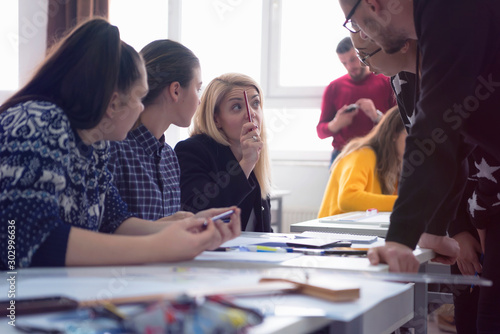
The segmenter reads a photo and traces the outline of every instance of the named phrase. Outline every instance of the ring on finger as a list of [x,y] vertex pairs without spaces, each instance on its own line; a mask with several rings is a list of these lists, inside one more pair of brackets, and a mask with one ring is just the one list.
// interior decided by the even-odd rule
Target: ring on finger
[[252,138],[255,142],[258,141],[258,137],[255,135],[253,135]]

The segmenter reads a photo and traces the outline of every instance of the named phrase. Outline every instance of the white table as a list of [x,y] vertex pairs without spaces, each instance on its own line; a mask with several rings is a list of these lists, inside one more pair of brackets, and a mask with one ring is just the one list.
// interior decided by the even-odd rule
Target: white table
[[[234,269],[200,268],[190,266],[160,264],[156,265],[112,267],[64,268],[34,268],[18,270],[16,279],[17,297],[24,298],[63,295],[79,300],[125,297],[161,293],[181,293],[196,288],[213,288],[256,283],[260,277],[276,277],[300,279],[305,272],[300,268]],[[299,295],[280,295],[268,297],[246,297],[237,301],[256,307],[265,313],[266,319],[262,324],[253,328],[249,333],[304,333],[318,329],[327,325],[337,333],[357,334],[362,333],[390,333],[413,317],[413,285],[364,279],[360,277],[352,277],[345,273],[331,273],[309,270],[311,281],[331,282],[335,286],[342,282],[359,286],[361,290],[361,297],[354,302],[333,303],[310,297]],[[17,333],[4,319],[0,324],[0,333]],[[8,289],[6,280],[0,280],[0,292]],[[18,325],[23,317],[17,317]]]
[[363,212],[349,212],[351,213],[346,213],[324,218],[315,219],[303,222],[295,223],[290,226],[290,232],[294,233],[298,233],[306,231],[313,231],[337,233],[341,233],[365,235],[371,235],[385,238],[388,230],[387,224],[382,224],[375,222],[371,223],[365,222],[361,223],[342,221],[336,221],[333,219],[340,219],[347,218],[352,215],[358,214]]

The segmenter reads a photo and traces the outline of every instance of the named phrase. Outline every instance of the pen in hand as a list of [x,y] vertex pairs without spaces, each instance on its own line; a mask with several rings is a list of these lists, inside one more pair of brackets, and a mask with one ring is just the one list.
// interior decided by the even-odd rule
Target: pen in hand
[[244,89],[243,93],[246,106],[247,110],[247,114],[248,116],[249,122],[253,122],[253,118],[252,118],[250,106],[248,100],[247,92]]
[[[222,213],[218,215],[211,217],[211,220],[215,222],[217,220],[221,220],[225,223],[229,223],[230,222],[230,218],[227,217],[231,216],[234,212],[234,210],[229,210],[227,211]],[[208,223],[209,222],[205,220],[204,224],[203,222],[203,227],[207,227]]]
[[[482,265],[484,256],[483,252],[480,256],[480,260],[479,260],[481,265]],[[474,288],[474,284],[472,284],[470,288],[470,291],[469,291],[471,294]],[[474,275],[474,277],[477,277],[479,275],[477,271],[476,271]]]

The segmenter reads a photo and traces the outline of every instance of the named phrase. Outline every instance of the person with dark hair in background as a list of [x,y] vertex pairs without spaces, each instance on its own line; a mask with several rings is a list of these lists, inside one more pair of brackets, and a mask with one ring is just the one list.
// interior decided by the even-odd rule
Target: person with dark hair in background
[[165,141],[165,132],[172,124],[181,127],[188,127],[200,101],[198,95],[202,84],[200,62],[193,52],[178,42],[167,40],[157,40],[148,44],[140,52],[144,60],[148,78],[149,91],[143,101],[145,108],[125,140],[111,143],[109,170],[113,176],[113,180],[123,200],[127,203],[129,210],[144,219],[155,220],[178,213],[174,217],[184,217],[188,212],[179,212],[181,199],[180,186],[180,167],[174,150]]
[[[466,184],[468,160],[472,158],[478,171],[476,184],[468,201],[470,215],[479,235],[483,257],[482,276],[493,281],[492,287],[480,287],[477,327],[479,333],[500,333],[500,242],[500,153],[498,125],[500,121],[500,42],[500,7],[497,0],[485,0],[479,4],[473,0],[447,1],[414,0],[395,4],[389,0],[339,0],[346,17],[344,26],[352,32],[362,32],[374,40],[387,53],[396,53],[408,39],[417,39],[422,61],[417,60],[417,86],[415,120],[407,140],[398,199],[395,204],[385,246],[371,249],[368,256],[372,264],[387,262],[391,271],[417,271],[419,265],[412,252],[416,245],[434,250],[437,255],[435,260],[450,264],[454,263],[460,251],[458,243],[447,235],[448,224],[454,219]],[[437,215],[445,216],[443,220],[433,219]],[[447,17],[443,25],[443,15]]]
[[[376,75],[368,71],[360,62],[353,47],[350,37],[346,37],[339,42],[336,51],[340,61],[347,70],[347,74],[331,82],[326,88],[323,95],[320,120],[317,126],[318,137],[322,139],[333,137],[332,145],[333,149],[331,160],[333,162],[342,149],[352,138],[366,135],[380,120],[383,114],[397,103],[388,78],[381,75]],[[352,104],[356,105],[354,109],[347,108]]]
[[[232,207],[235,211],[228,225],[208,218],[228,210],[226,208],[208,210],[194,217],[178,220],[147,221],[136,218],[128,210],[111,181],[112,177],[107,169],[109,151],[108,140],[123,140],[144,108],[141,101],[148,92],[145,67],[142,58],[133,48],[121,41],[118,28],[101,19],[92,19],[78,26],[57,44],[30,81],[0,107],[0,227],[1,269],[13,270],[18,267],[140,264],[151,262],[188,260],[207,249],[212,249],[240,233],[239,209]],[[9,260],[7,242],[14,230],[16,258]]]

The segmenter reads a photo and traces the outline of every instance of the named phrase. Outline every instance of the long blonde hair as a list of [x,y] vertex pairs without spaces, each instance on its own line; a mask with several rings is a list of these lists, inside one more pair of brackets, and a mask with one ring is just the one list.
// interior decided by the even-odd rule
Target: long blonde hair
[[[236,73],[226,73],[212,80],[208,85],[202,94],[201,101],[193,117],[193,127],[190,134],[192,136],[199,134],[206,134],[217,142],[226,146],[231,146],[225,134],[216,127],[215,120],[215,114],[219,112],[219,107],[221,102],[227,94],[237,87],[243,87],[252,86],[257,90],[260,100],[261,108],[263,108],[263,96],[262,91],[257,82],[247,75]],[[261,188],[261,197],[264,199],[268,197],[271,189],[270,170],[269,151],[267,145],[267,139],[265,122],[263,117],[260,129],[260,136],[264,144],[258,161],[254,169],[254,172]]]
[[341,159],[353,152],[365,147],[372,148],[376,155],[376,172],[381,185],[382,194],[393,194],[395,190],[397,182],[401,173],[402,164],[402,160],[399,156],[396,143],[396,139],[405,128],[400,116],[398,107],[396,106],[386,112],[379,124],[372,129],[366,136],[353,139],[345,146],[332,165],[332,170]]

